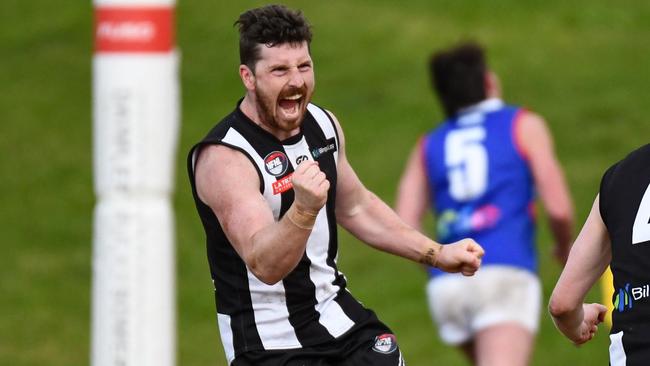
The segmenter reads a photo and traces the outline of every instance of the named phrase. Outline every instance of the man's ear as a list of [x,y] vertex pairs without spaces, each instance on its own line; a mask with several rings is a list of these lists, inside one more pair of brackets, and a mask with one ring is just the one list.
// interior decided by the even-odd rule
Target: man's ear
[[251,91],[255,89],[255,76],[252,70],[246,65],[240,65],[239,68],[239,74],[242,81],[247,90],[251,90]]
[[486,92],[486,96],[489,98],[501,98],[501,88],[500,81],[497,75],[492,70],[488,70],[485,75],[484,83]]

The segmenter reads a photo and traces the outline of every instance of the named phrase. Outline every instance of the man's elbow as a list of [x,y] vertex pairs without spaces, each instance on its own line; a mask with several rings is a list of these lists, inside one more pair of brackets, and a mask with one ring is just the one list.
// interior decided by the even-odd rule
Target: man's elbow
[[574,214],[572,209],[569,204],[562,207],[549,207],[548,211],[548,215],[550,219],[556,222],[566,223],[568,224],[573,222],[574,218]]
[[557,295],[553,294],[549,302],[548,309],[549,313],[555,318],[559,318],[569,313],[574,310],[575,306],[574,306],[564,299]]
[[259,280],[267,285],[273,286],[284,279],[293,269],[297,263],[292,267],[286,263],[279,261],[273,263],[266,261],[266,262],[258,260],[250,260],[247,264],[249,271]]
[[569,207],[563,208],[551,208],[547,209],[548,213],[548,218],[551,228],[555,231],[559,230],[568,232],[572,231],[574,223],[574,217],[573,210]]
[[260,239],[258,233],[251,238],[250,250],[241,253],[241,258],[244,262],[248,271],[257,279],[267,285],[273,286],[284,279],[297,265],[302,256],[295,257],[290,255],[278,256],[277,250],[273,251],[269,251]]
[[267,269],[265,270],[258,267],[249,267],[250,272],[260,281],[267,285],[272,286],[283,280],[286,275],[285,273],[281,273],[280,271],[276,271]]
[[283,280],[284,277],[282,276],[272,276],[258,277],[260,276],[256,277],[262,282],[267,285],[272,286]]

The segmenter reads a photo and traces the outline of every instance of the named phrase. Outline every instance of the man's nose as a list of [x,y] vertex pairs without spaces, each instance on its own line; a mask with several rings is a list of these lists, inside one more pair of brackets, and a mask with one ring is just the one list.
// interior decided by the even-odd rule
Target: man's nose
[[296,68],[292,68],[290,71],[288,85],[294,87],[302,87],[305,82],[305,81],[301,72]]

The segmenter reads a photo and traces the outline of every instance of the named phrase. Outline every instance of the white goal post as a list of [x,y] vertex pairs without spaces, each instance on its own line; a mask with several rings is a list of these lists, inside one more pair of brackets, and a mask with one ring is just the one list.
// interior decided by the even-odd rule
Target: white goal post
[[173,190],[175,160],[179,126],[179,105],[178,58],[174,37],[174,0],[95,0],[95,53],[93,59],[93,150],[94,188],[97,200],[94,212],[93,243],[92,322],[91,366],[173,366],[176,362],[174,217],[170,197]]

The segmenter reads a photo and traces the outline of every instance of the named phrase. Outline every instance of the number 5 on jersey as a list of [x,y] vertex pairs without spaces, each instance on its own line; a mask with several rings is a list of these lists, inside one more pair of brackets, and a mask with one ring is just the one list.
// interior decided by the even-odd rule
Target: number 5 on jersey
[[458,201],[468,201],[482,195],[485,191],[487,187],[488,167],[488,155],[485,147],[482,143],[486,134],[485,129],[481,126],[460,129],[450,132],[445,141],[445,164],[447,168],[447,174],[449,182],[449,193],[451,197]]

